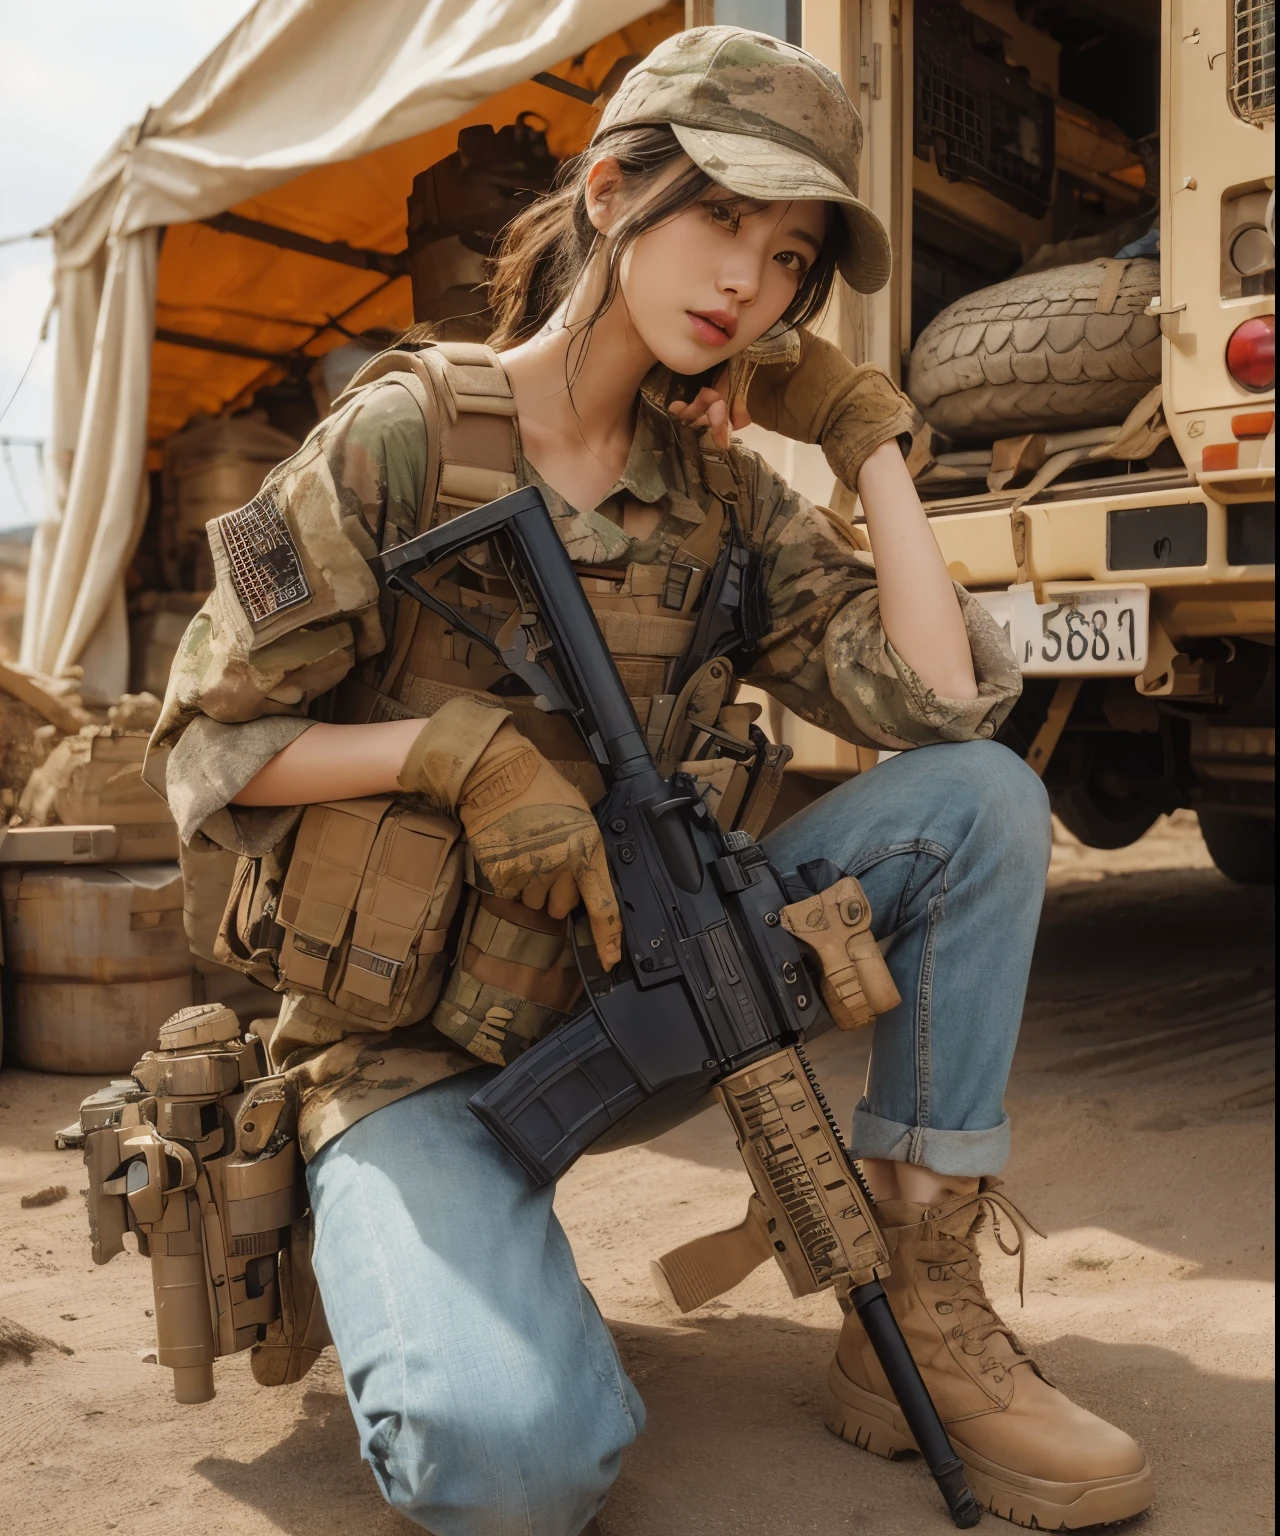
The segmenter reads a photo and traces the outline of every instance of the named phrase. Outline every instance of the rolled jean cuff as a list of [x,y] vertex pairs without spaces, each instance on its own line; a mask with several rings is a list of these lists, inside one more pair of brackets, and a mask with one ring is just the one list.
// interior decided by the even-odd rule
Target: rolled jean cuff
[[1010,1122],[1006,1115],[996,1127],[982,1130],[951,1130],[906,1125],[875,1115],[864,1097],[857,1106],[853,1118],[850,1152],[855,1159],[872,1158],[922,1165],[939,1174],[968,1177],[997,1174],[1003,1169],[1010,1151]]

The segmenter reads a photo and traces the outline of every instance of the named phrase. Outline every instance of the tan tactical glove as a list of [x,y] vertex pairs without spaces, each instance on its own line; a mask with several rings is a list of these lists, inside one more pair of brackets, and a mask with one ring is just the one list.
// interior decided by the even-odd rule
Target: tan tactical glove
[[621,923],[600,832],[585,799],[509,721],[508,712],[465,699],[449,700],[426,724],[406,757],[397,781],[407,790],[424,794],[442,809],[456,810],[462,821],[475,863],[498,897],[521,900],[532,909],[546,908],[555,919],[566,916],[582,899],[602,965],[609,970],[621,954]]
[[839,348],[805,330],[799,330],[799,361],[766,362],[756,366],[747,385],[746,405],[754,423],[797,441],[820,444],[830,467],[847,488],[856,492],[858,475],[866,459],[880,445],[903,434],[913,434],[921,423],[914,406],[876,364],[852,365]]

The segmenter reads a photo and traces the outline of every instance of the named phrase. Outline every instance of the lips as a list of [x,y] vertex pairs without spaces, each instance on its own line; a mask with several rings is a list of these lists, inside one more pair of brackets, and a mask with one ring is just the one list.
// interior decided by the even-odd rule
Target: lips
[[714,346],[722,346],[731,341],[736,333],[738,323],[736,317],[725,311],[714,310],[703,312],[687,311],[694,330],[700,339]]

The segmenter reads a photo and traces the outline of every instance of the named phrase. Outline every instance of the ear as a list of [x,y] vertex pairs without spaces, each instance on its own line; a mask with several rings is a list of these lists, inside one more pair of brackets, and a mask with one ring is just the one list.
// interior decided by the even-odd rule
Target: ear
[[606,235],[618,217],[624,183],[624,177],[616,156],[604,156],[593,165],[587,175],[585,202],[588,218],[598,232]]

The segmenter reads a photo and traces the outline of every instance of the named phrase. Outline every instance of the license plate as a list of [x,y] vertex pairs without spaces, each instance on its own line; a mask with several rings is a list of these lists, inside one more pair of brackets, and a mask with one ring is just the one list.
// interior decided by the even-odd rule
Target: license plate
[[1044,602],[1037,604],[1032,584],[1015,585],[1006,591],[973,593],[1003,627],[1024,675],[1136,675],[1145,668],[1148,642],[1148,588],[1142,586],[1056,583],[1043,584]]

